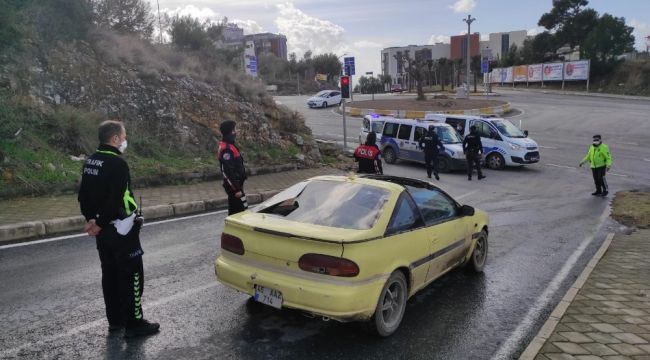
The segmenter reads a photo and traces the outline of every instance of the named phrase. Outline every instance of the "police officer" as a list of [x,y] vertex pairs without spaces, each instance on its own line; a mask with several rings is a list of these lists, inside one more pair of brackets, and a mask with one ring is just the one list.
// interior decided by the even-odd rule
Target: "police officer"
[[589,148],[588,153],[580,163],[579,165],[581,168],[583,164],[589,162],[591,167],[596,190],[592,195],[597,196],[602,196],[604,197],[608,195],[608,185],[605,176],[612,166],[612,157],[607,145],[602,142],[601,135],[594,135],[592,139],[592,144]]
[[470,128],[470,133],[464,138],[463,143],[463,150],[466,156],[467,164],[468,180],[471,181],[473,168],[474,166],[476,168],[479,180],[485,178],[481,171],[480,162],[481,155],[483,152],[483,148],[480,136],[475,125],[471,125]]
[[421,137],[419,143],[419,147],[423,150],[424,154],[427,173],[428,178],[431,178],[432,170],[436,180],[439,180],[438,167],[438,159],[439,151],[443,151],[445,150],[444,146],[439,139],[434,127],[430,126],[428,129],[428,132]]
[[223,186],[228,196],[228,211],[229,215],[235,214],[246,210],[248,207],[246,196],[244,192],[244,182],[247,178],[244,165],[244,161],[238,149],[235,144],[236,133],[235,129],[236,123],[233,121],[225,121],[220,126],[220,130],[222,134],[223,138],[219,145],[218,156],[223,177]]
[[159,324],[147,321],[143,318],[142,305],[142,294],[144,286],[143,265],[142,259],[143,251],[140,244],[139,233],[143,218],[136,214],[137,206],[130,187],[130,176],[128,164],[121,156],[127,147],[126,132],[122,122],[108,120],[101,123],[98,129],[99,146],[96,152],[85,161],[82,172],[82,178],[78,198],[81,211],[86,220],[85,231],[91,236],[95,236],[102,270],[102,287],[110,333],[125,328],[124,337],[149,335],[159,331]]
[[367,136],[365,143],[360,145],[355,149],[354,156],[355,160],[358,162],[358,173],[378,174],[383,174],[383,171],[380,150],[376,143],[376,133],[371,131]]

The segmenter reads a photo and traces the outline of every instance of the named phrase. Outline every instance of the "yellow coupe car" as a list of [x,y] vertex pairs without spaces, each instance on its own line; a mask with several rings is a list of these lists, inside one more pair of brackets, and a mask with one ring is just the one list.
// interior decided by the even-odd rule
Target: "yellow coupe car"
[[398,328],[405,310],[407,299],[436,279],[456,267],[464,266],[481,273],[486,262],[488,247],[488,218],[485,212],[460,204],[443,191],[430,183],[412,179],[380,175],[317,176],[292,186],[250,210],[227,217],[221,239],[221,253],[215,264],[216,277],[223,284],[252,296],[254,300],[276,308],[293,308],[327,319],[342,321],[368,321],[369,328],[381,336],[388,336]]

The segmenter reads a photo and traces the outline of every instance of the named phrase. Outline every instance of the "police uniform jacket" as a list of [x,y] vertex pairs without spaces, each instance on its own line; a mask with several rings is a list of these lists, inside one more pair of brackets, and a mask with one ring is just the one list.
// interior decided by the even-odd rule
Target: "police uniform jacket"
[[464,138],[463,143],[463,149],[464,153],[468,153],[477,154],[483,152],[483,148],[480,136],[477,134],[470,133]]
[[420,138],[419,145],[421,149],[422,147],[426,155],[434,155],[439,153],[439,151],[444,151],[444,146],[439,139],[438,135],[434,132],[429,131],[424,135]]
[[224,141],[219,142],[219,149],[218,156],[223,177],[223,183],[234,193],[242,191],[244,182],[247,177],[245,170],[243,157],[235,145],[235,144]]

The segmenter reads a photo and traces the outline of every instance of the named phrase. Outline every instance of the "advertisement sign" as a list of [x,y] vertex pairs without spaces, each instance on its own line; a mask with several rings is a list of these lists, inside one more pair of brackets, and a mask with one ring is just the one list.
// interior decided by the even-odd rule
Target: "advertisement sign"
[[528,66],[526,65],[522,65],[520,66],[515,66],[513,69],[513,74],[514,82],[526,82],[528,78]]
[[508,83],[512,83],[513,81],[513,67],[509,67],[502,70],[502,73],[501,78],[504,80],[501,82]]
[[543,65],[543,81],[561,81],[563,78],[563,63],[547,63]]
[[589,77],[589,60],[582,60],[580,61],[575,61],[567,62],[564,67],[564,80],[587,80]]
[[493,83],[499,83],[501,82],[501,78],[500,76],[501,72],[501,68],[493,68],[490,74],[490,82]]
[[528,65],[528,82],[541,82],[542,80],[542,76],[543,64],[535,64],[533,65]]

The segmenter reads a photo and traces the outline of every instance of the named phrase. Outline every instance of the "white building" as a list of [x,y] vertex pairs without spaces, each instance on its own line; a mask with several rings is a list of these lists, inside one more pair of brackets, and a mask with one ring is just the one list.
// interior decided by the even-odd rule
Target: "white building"
[[527,30],[520,30],[518,31],[502,32],[489,34],[489,40],[480,42],[481,51],[489,48],[492,52],[492,58],[495,60],[501,59],[509,50],[515,44],[520,50],[523,46],[523,44],[527,37]]
[[407,88],[409,80],[405,67],[408,65],[396,59],[405,56],[411,59],[415,59],[416,53],[420,53],[423,58],[427,60],[436,60],[440,58],[450,58],[451,52],[451,44],[438,43],[433,45],[412,45],[401,47],[392,47],[383,49],[381,52],[382,74],[391,76],[392,84],[399,84]]

